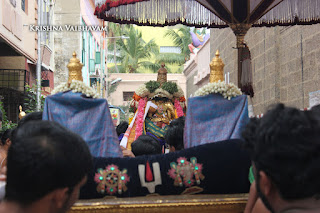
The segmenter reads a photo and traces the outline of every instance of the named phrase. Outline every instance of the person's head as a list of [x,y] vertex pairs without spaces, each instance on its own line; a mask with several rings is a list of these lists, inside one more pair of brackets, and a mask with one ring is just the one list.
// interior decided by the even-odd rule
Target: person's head
[[184,117],[179,117],[179,118],[172,121],[171,122],[168,126],[165,136],[165,140],[168,145],[169,145],[170,151],[171,152],[172,152],[184,149],[184,140],[183,142],[184,133],[185,117],[183,116]]
[[25,116],[18,122],[18,126],[21,126],[30,121],[41,120],[42,120],[42,116],[43,112],[39,111],[41,112],[32,112],[25,115],[27,116]]
[[30,121],[27,125],[23,125],[17,129],[16,135],[12,144],[8,151],[7,172],[7,180],[5,200],[9,202],[14,202],[26,208],[35,203],[46,205],[46,204],[53,208],[53,212],[64,212],[71,207],[78,197],[80,187],[85,183],[87,174],[92,169],[92,158],[86,143],[80,136],[71,132],[56,122],[46,121]]
[[132,150],[131,150],[135,156],[145,155],[160,154],[162,153],[161,147],[159,142],[153,136],[147,135],[142,135],[136,139],[131,145]]
[[26,113],[26,117],[25,115],[18,123],[18,126],[12,130],[10,139],[12,140],[10,141],[13,141],[17,131],[17,129],[29,122],[32,121],[37,121],[42,120],[42,116],[43,112],[32,112],[27,114]]
[[320,104],[316,105],[311,108],[311,112],[312,111],[316,113],[320,114]]
[[264,203],[272,212],[282,207],[279,203],[284,203],[289,204],[293,202],[306,200],[308,198],[320,198],[320,183],[319,179],[320,173],[320,115],[314,111],[303,111],[290,107],[286,107],[282,104],[278,104],[273,109],[269,111],[260,119],[252,119],[247,126],[243,134],[246,146],[251,153],[255,174],[257,190]]
[[10,141],[12,129],[8,129],[4,131],[1,136],[1,145],[4,146],[10,146],[11,144],[11,139]]
[[125,121],[121,121],[120,123],[116,128],[117,135],[120,136],[120,134],[125,133],[125,132],[127,129],[129,124],[127,124],[129,123]]

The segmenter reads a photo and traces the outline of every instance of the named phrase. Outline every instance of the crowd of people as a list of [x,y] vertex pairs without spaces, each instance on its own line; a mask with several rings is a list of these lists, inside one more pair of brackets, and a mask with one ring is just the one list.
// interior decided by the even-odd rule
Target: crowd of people
[[[307,111],[303,111],[279,104],[272,108],[261,118],[252,118],[243,132],[243,149],[248,150],[252,160],[252,167],[248,173],[252,182],[245,213],[269,212],[276,213],[320,212],[320,183],[317,179],[320,175],[320,105]],[[50,212],[66,212],[78,198],[80,187],[85,184],[87,176],[92,170],[94,159],[91,155],[87,145],[81,137],[57,123],[50,121],[42,121],[42,112],[29,113],[23,118],[15,129],[3,131],[1,137],[0,162],[2,176],[0,190],[5,195],[0,205],[0,212],[39,212],[43,213]],[[124,157],[134,157],[144,155],[162,154],[163,151],[159,141],[153,135],[141,135],[132,145],[132,150],[122,149]],[[184,149],[184,129],[185,117],[180,117],[169,124],[165,136],[167,147],[170,152],[174,152]],[[120,141],[129,125],[123,121],[116,129]]]

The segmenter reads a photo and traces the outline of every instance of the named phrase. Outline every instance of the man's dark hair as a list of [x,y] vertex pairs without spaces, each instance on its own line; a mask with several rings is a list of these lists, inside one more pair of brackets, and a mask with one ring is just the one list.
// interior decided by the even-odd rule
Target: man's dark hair
[[320,104],[316,105],[311,108],[311,112],[312,111],[316,113],[320,114]]
[[246,146],[251,153],[252,159],[256,169],[257,178],[259,178],[259,171],[264,171],[276,186],[283,199],[288,200],[309,198],[320,195],[320,183],[319,179],[320,173],[320,120],[319,115],[313,111],[303,111],[290,107],[286,107],[282,104],[278,104],[271,110],[266,113],[262,119],[251,119],[243,134]]
[[127,124],[129,123],[125,121],[121,121],[120,123],[116,128],[117,135],[120,136],[120,134],[125,133],[125,132],[127,129],[129,124]]
[[7,174],[7,182],[5,200],[16,202],[22,205],[28,205],[56,189],[68,187],[71,194],[73,187],[79,183],[88,173],[92,167],[92,158],[87,145],[81,137],[55,122],[47,121],[30,121],[27,125],[23,125],[17,129],[16,135],[8,151]]
[[183,142],[184,133],[185,117],[183,116],[177,119],[173,120],[168,126],[165,136],[165,142],[171,146],[175,147],[175,151],[184,149],[184,140]]
[[152,136],[148,135],[141,135],[140,137],[131,144],[132,151],[135,156],[145,155],[160,154],[162,153],[161,147],[159,141]]
[[11,138],[11,135],[12,129],[8,129],[4,131],[1,135],[1,144],[4,145],[6,144],[6,140],[9,138]]
[[23,117],[18,123],[18,125],[19,127],[30,121],[38,120],[42,120],[42,118],[43,112],[39,111],[41,112],[33,112],[26,114],[27,115]]
[[18,126],[12,130],[10,138],[12,143],[13,140],[14,142],[14,138],[16,134],[18,128],[22,126],[31,121],[35,121],[42,120],[42,116],[43,112],[39,111],[41,112],[33,112],[29,113],[25,116],[18,122]]

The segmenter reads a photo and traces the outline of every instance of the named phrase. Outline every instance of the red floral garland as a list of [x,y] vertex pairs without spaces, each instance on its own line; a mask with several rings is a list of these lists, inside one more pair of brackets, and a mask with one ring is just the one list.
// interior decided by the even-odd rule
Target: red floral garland
[[184,116],[184,114],[181,106],[178,100],[179,99],[175,99],[174,104],[175,107],[177,112],[177,116],[180,117]]
[[137,120],[135,134],[135,140],[140,136],[142,135],[143,129],[144,110],[146,105],[147,99],[148,98],[142,98],[139,100],[138,109]]

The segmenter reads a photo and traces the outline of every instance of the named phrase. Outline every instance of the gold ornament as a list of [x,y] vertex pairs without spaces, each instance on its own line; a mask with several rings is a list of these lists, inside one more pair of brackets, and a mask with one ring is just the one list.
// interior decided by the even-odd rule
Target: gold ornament
[[20,114],[19,112],[19,117],[20,121],[24,116],[25,118],[26,114],[23,110],[22,112],[22,107],[20,104],[19,108]]
[[217,50],[215,55],[217,56],[211,60],[213,61],[210,62],[210,75],[209,82],[212,83],[220,81],[224,81],[224,64],[222,60],[219,56],[220,56],[219,51],[220,50]]
[[161,67],[158,71],[157,81],[161,84],[160,85],[161,87],[163,83],[167,82],[167,70],[164,68],[165,66],[164,62],[163,64],[162,62]]
[[73,52],[73,56],[70,60],[68,66],[67,64],[68,71],[69,69],[69,74],[68,83],[70,84],[72,81],[73,80],[83,81],[82,74],[82,69],[83,65],[78,58],[75,57],[77,56],[75,52]]

